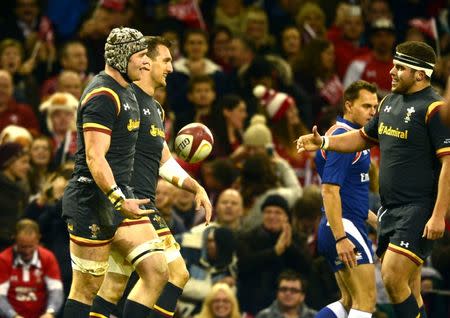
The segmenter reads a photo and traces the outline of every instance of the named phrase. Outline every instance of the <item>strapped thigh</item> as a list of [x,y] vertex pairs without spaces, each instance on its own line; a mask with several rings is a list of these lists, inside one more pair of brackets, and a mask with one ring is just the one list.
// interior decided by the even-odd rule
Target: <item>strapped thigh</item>
[[94,276],[101,276],[105,274],[108,268],[108,261],[96,261],[84,259],[78,257],[72,254],[71,253],[71,257],[72,269],[74,270],[81,271],[79,272],[90,274]]
[[151,255],[151,254],[159,252],[159,253],[163,253],[165,249],[164,240],[157,238],[143,243],[134,248],[127,256],[126,259],[134,268],[144,259]]

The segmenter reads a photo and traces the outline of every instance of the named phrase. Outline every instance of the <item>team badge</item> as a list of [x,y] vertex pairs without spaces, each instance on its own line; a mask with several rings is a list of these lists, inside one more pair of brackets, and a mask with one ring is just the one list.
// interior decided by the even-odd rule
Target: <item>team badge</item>
[[405,123],[409,123],[411,119],[411,115],[416,112],[414,107],[411,107],[407,109],[407,112],[405,117],[404,120]]
[[93,224],[89,226],[89,228],[91,231],[91,238],[96,239],[97,239],[98,235],[100,231],[100,227],[96,224]]

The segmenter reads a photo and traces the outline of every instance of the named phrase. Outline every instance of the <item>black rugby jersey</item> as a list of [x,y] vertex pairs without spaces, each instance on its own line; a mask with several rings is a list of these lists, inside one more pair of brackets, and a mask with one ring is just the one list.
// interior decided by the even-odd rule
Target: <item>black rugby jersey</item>
[[132,84],[139,105],[141,122],[136,147],[134,166],[134,171],[132,177],[131,182],[135,195],[139,198],[150,198],[153,206],[155,201],[156,189],[159,174],[159,170],[165,136],[163,121],[164,121],[164,111],[160,104],[153,98],[136,85]]
[[395,94],[390,94],[381,101],[378,114],[361,130],[363,136],[379,143],[381,156],[380,163],[380,194],[383,207],[391,207],[413,203],[428,206],[434,204],[437,192],[437,186],[440,169],[439,156],[450,155],[450,130],[442,124],[439,115],[439,109],[444,103],[441,98],[430,86],[420,91],[409,95]]
[[106,155],[106,159],[112,170],[116,183],[120,185],[128,185],[130,181],[134,158],[135,146],[138,134],[140,118],[139,117],[139,110],[133,89],[129,86],[125,88],[120,85],[111,77],[104,72],[101,72],[93,78],[84,91],[81,98],[77,114],[77,130],[78,136],[74,175],[78,176],[92,177],[86,162],[85,142],[83,132],[86,131],[97,131],[111,135],[111,140],[109,149]]

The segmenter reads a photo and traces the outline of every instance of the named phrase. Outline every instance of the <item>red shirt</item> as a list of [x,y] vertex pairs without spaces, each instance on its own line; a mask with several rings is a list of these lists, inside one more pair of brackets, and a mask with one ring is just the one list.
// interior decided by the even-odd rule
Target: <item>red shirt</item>
[[391,91],[391,80],[390,71],[393,65],[393,60],[385,61],[377,60],[372,51],[371,52],[363,56],[356,58],[349,67],[346,75],[344,81],[344,85],[347,86],[351,84],[354,81],[361,79],[373,84],[377,85],[379,90],[378,93],[379,95],[384,96]]
[[49,286],[53,284],[58,284],[62,286],[59,266],[52,252],[39,246],[30,264],[24,264],[21,260],[15,253],[13,247],[9,247],[0,254],[0,292],[7,291],[7,298],[10,304],[18,314],[26,318],[38,318],[47,310],[47,289],[55,286]]
[[18,103],[14,100],[10,100],[5,111],[0,112],[0,131],[2,131],[6,126],[11,125],[15,125],[23,127],[29,130],[34,136],[38,135],[40,130],[38,121],[30,105]]

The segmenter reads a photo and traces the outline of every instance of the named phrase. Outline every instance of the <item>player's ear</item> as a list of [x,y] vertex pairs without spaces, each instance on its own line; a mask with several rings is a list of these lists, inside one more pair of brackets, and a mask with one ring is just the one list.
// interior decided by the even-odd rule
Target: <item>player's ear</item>
[[343,114],[349,113],[351,109],[352,103],[349,101],[345,101],[343,107]]
[[415,74],[415,80],[419,82],[419,81],[423,81],[425,78],[425,72],[423,71],[416,71]]

